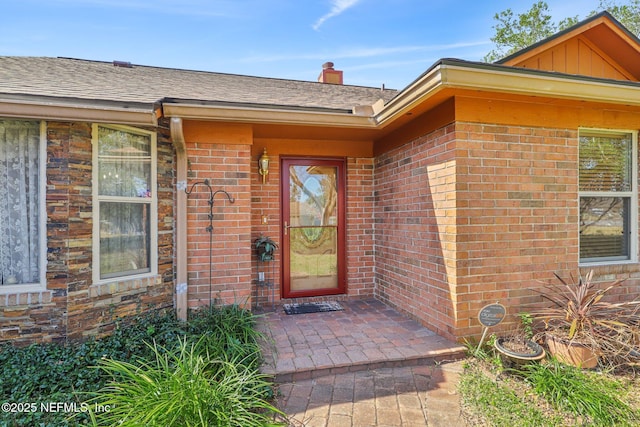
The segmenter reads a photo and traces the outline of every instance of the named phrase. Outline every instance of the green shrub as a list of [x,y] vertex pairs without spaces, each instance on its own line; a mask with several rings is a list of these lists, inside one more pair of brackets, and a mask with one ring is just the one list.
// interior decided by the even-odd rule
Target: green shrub
[[96,393],[94,398],[89,401],[89,408],[103,408],[92,412],[93,425],[152,426],[255,426],[274,425],[273,415],[280,412],[264,400],[269,385],[265,377],[252,368],[245,366],[242,360],[215,358],[211,354],[219,354],[219,348],[212,345],[211,337],[205,335],[195,344],[181,338],[179,347],[170,349],[150,345],[154,355],[153,360],[134,364],[105,358],[100,363],[100,369],[108,373],[111,379],[106,387]]
[[188,325],[188,331],[190,335],[200,336],[206,333],[211,341],[210,348],[214,347],[232,359],[241,360],[248,366],[257,368],[261,363],[259,342],[262,334],[256,329],[257,316],[249,311],[241,308],[237,305],[228,305],[212,310],[207,308],[192,312]]
[[544,427],[562,425],[561,417],[546,414],[529,401],[520,396],[506,383],[496,381],[490,378],[480,369],[474,365],[467,365],[458,385],[461,396],[461,400],[466,414],[476,418],[476,425],[483,425],[501,427]]
[[[259,333],[254,330],[256,316],[236,305],[227,307],[201,309],[191,314],[188,323],[177,320],[173,312],[150,312],[124,321],[118,320],[111,335],[104,338],[66,344],[36,344],[20,348],[7,344],[0,345],[0,391],[3,402],[33,402],[39,407],[40,403],[59,402],[82,404],[82,395],[103,389],[110,378],[103,370],[95,368],[103,358],[138,364],[154,360],[154,350],[144,342],[155,342],[157,347],[172,350],[186,337],[196,341],[205,334],[213,345],[209,345],[212,356],[214,347],[221,351],[214,356],[221,360],[236,361],[248,367],[257,368],[261,359],[258,345]],[[67,420],[68,412],[0,412],[0,426],[49,426],[84,425],[89,421],[87,412],[78,413],[72,420]]]
[[625,426],[638,425],[638,414],[633,411],[631,407],[620,399],[622,388],[619,382],[593,374],[589,374],[578,368],[562,364],[553,359],[549,363],[527,365],[523,367],[524,376],[531,384],[535,392],[543,397],[557,408],[585,418],[585,424],[603,426]]

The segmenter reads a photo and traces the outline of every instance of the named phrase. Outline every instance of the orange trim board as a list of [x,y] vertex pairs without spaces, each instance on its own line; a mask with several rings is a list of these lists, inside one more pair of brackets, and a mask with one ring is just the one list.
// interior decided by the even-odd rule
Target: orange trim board
[[252,145],[252,155],[260,155],[265,146],[270,154],[278,155],[283,154],[321,156],[361,157],[373,157],[373,142],[369,140],[343,140],[323,139],[320,131],[315,139],[254,138],[253,124],[242,124],[218,122],[185,120],[183,125],[184,139],[190,143],[229,144]]
[[183,127],[184,137],[187,142],[192,142],[218,144],[236,144],[249,145],[253,143],[253,128],[251,124],[241,124],[204,121],[184,120]]
[[595,103],[562,101],[546,102],[542,97],[533,102],[499,99],[467,98],[456,98],[456,121],[524,126],[570,129],[577,129],[581,127],[589,127],[625,129],[637,129],[640,122],[640,113],[637,108]]
[[296,155],[320,157],[324,156],[337,157],[341,157],[368,158],[373,157],[373,141],[313,140],[298,139],[292,140],[271,138],[256,138],[251,149],[253,157],[261,155],[266,147],[269,155]]

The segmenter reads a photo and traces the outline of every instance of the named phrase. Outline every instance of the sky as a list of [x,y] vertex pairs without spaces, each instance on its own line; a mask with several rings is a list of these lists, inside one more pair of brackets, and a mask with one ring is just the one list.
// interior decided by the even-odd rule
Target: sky
[[[509,8],[516,14],[527,11],[536,0],[56,0],[2,0],[2,24],[0,28],[0,56],[66,57],[102,61],[125,61],[133,64],[309,81],[316,81],[324,62],[330,61],[344,73],[344,84],[399,89],[404,88],[443,57],[479,61],[494,47],[490,39],[494,35],[495,14]],[[583,19],[598,6],[599,0],[546,0],[554,21],[576,16]]]

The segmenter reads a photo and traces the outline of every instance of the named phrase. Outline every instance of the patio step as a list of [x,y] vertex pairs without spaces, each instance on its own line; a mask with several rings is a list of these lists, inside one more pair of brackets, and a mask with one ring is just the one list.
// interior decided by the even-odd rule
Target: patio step
[[261,369],[262,373],[272,376],[277,384],[349,372],[395,367],[430,365],[441,362],[459,360],[465,356],[465,347],[441,337],[418,323],[376,300],[340,301],[344,311],[295,315],[286,315],[281,309],[264,314],[260,319],[259,327],[270,340],[262,346],[265,362]]
[[[426,354],[394,358],[373,358],[369,360],[355,361],[350,361],[342,363],[334,363],[323,365],[315,365],[311,357],[308,362],[302,362],[301,366],[288,368],[281,365],[274,367],[273,362],[266,361],[262,367],[261,372],[272,377],[275,383],[284,383],[293,382],[330,375],[342,374],[342,373],[389,368],[405,367],[429,365],[460,360],[465,357],[465,348],[461,346],[455,346],[449,348],[430,352]],[[305,368],[304,363],[314,364]],[[299,364],[301,359],[297,359]]]

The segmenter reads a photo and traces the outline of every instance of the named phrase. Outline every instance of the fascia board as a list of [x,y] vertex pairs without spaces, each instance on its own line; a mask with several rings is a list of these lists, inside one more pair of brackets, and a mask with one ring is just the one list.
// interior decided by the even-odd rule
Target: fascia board
[[279,109],[236,107],[209,105],[202,105],[183,103],[163,103],[163,112],[166,117],[179,117],[183,119],[198,120],[207,120],[248,123],[262,123],[292,125],[308,125],[371,129],[376,127],[375,121],[369,116],[360,116],[350,114]]
[[470,69],[466,67],[443,65],[443,75],[442,84],[447,87],[458,88],[550,98],[555,98],[640,106],[640,84],[628,84],[582,78],[575,78],[555,76],[544,74],[531,73],[518,69],[508,72],[490,69]]
[[487,66],[464,66],[441,63],[410,85],[380,110],[375,117],[378,126],[383,127],[443,90],[452,89],[463,89],[477,91],[561,99],[640,106],[640,84],[629,82],[602,81],[581,77],[576,78],[555,76],[544,73],[533,72],[523,69],[500,70]]
[[94,106],[90,105],[58,102],[49,102],[29,101],[13,99],[0,99],[0,117],[13,118],[32,118],[48,120],[93,122],[125,124],[132,125],[156,126],[158,121],[158,110],[153,108],[135,108],[108,106]]
[[414,107],[443,89],[443,85],[442,66],[436,66],[411,84],[382,108],[379,113],[375,115],[375,119],[379,127],[383,127],[398,117],[403,115]]

